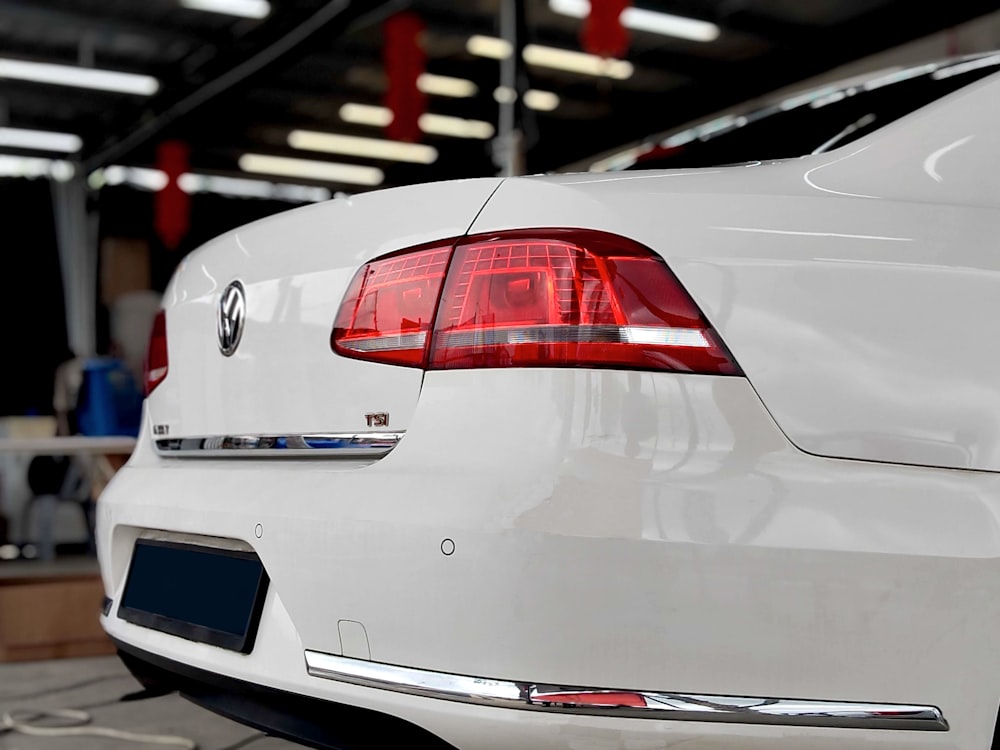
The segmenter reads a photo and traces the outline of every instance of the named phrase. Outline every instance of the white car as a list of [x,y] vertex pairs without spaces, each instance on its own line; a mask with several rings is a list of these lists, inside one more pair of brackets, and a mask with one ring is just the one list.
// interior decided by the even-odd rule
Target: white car
[[[985,750],[993,741],[1000,698],[1000,76],[996,57],[942,63],[840,91],[839,101],[877,102],[897,91],[952,92],[888,124],[858,119],[810,134],[816,154],[730,167],[460,181],[391,189],[295,210],[226,234],[186,258],[167,290],[151,343],[144,422],[137,450],[98,503],[99,554],[107,597],[102,622],[132,670],[155,689],[176,689],[215,712],[316,747],[575,750],[899,748]],[[796,104],[828,126],[837,96]]]

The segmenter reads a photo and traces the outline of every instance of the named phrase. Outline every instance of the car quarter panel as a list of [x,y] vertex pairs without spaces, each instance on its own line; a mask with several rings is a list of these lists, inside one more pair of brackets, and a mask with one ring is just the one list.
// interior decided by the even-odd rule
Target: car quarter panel
[[838,151],[780,163],[697,171],[570,176],[506,182],[487,205],[470,231],[488,233],[541,225],[582,227],[617,233],[643,243],[662,255],[718,331],[781,429],[799,448],[822,455],[911,464],[1000,471],[1000,336],[1000,173],[995,167],[1000,154],[1000,78],[994,77]]

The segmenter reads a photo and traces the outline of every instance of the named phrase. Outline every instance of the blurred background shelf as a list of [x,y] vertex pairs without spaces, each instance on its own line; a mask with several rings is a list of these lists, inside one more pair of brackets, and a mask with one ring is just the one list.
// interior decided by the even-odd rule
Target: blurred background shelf
[[90,557],[60,559],[43,565],[36,562],[8,562],[0,565],[0,662],[106,655],[114,653],[115,649],[100,627],[98,619],[104,594],[95,558]]

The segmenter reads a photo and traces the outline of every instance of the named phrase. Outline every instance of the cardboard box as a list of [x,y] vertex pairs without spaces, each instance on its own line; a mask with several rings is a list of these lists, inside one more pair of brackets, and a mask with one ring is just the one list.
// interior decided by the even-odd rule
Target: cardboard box
[[56,432],[56,418],[51,416],[9,416],[0,418],[0,437],[11,438],[45,438],[54,436]]
[[128,292],[148,290],[151,284],[151,267],[149,243],[145,240],[136,238],[107,237],[102,240],[100,250],[100,278],[101,302],[109,308],[120,295]]
[[99,623],[99,613],[104,594],[100,577],[92,574],[83,576],[7,578],[0,581],[0,662],[107,655],[115,653],[115,647],[105,634]]

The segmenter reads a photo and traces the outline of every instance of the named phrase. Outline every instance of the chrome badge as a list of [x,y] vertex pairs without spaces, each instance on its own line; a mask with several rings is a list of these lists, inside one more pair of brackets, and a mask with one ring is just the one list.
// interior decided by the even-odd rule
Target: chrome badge
[[239,345],[242,335],[245,322],[246,311],[245,292],[242,284],[238,281],[233,281],[224,290],[221,297],[218,310],[217,331],[220,350],[227,357],[232,355]]

